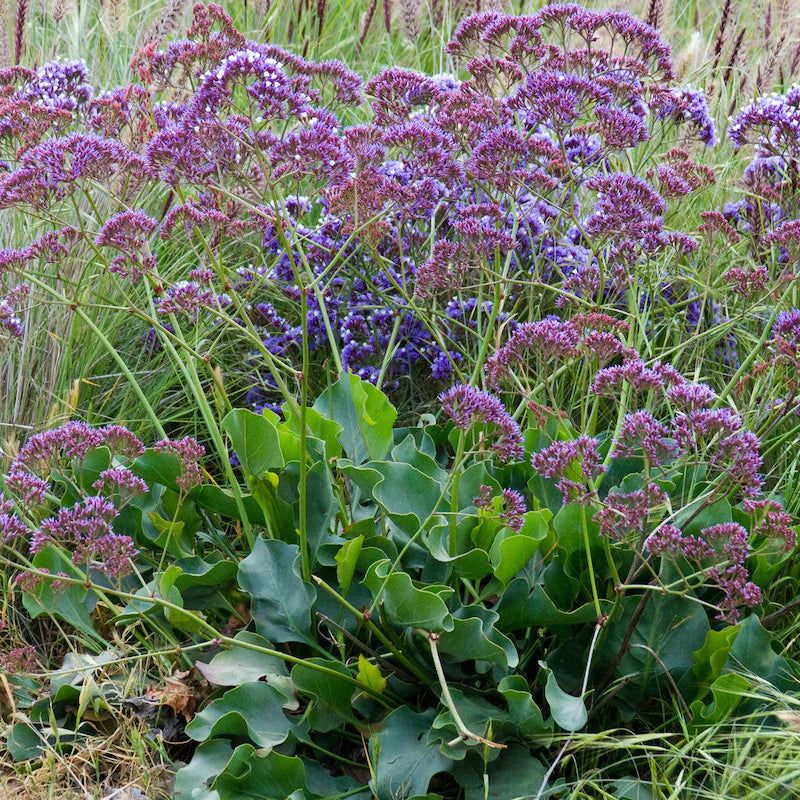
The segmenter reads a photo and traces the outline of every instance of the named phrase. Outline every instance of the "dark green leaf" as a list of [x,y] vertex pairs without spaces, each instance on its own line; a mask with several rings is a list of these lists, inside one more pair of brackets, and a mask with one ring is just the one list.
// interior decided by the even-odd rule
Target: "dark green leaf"
[[218,792],[210,787],[214,779],[228,764],[233,754],[233,749],[230,743],[226,740],[215,739],[201,744],[197,747],[190,763],[177,771],[174,784],[173,795],[176,800],[220,800]]
[[213,787],[219,794],[220,800],[284,800],[308,797],[304,791],[306,787],[305,766],[300,758],[281,755],[272,751],[262,754],[250,745],[245,744],[237,747],[228,763],[215,780]]
[[[92,606],[87,589],[79,584],[63,584],[56,588],[51,587],[53,580],[43,577],[31,592],[22,592],[23,605],[32,618],[44,615],[58,617],[95,641],[103,641],[102,637],[95,631],[89,613]],[[36,568],[47,570],[55,577],[60,572],[64,572],[70,577],[83,577],[72,561],[54,546],[48,546],[35,555],[32,563]]]
[[241,588],[252,596],[253,600],[251,611],[259,633],[272,642],[307,641],[311,638],[311,611],[315,593],[311,586],[303,581],[295,569],[295,562],[298,557],[298,546],[273,539],[268,540],[258,539],[251,554],[241,562],[239,569],[239,580]]
[[371,785],[380,800],[426,794],[431,778],[437,773],[449,770],[452,764],[451,760],[442,756],[438,749],[438,742],[428,742],[428,735],[436,713],[433,709],[418,714],[407,707],[401,707],[387,716],[381,731],[370,738],[369,750],[375,778]]
[[324,416],[338,423],[342,428],[339,439],[344,451],[356,465],[369,459],[376,460],[383,459],[391,448],[393,439],[392,429],[397,413],[395,409],[379,389],[355,375],[344,372],[337,382],[324,391],[314,404],[314,409]]
[[254,413],[246,409],[234,409],[228,413],[222,422],[221,427],[229,436],[237,456],[244,469],[260,479],[268,470],[283,467],[285,462],[281,450],[275,422],[264,415]]
[[6,747],[13,760],[17,762],[38,758],[47,748],[44,740],[31,726],[25,723],[19,722],[12,725],[6,741]]
[[[355,688],[350,682],[316,670],[304,665],[295,665],[291,673],[292,681],[299,691],[313,698],[312,706],[307,713],[307,718],[312,729],[325,732],[338,728],[343,722],[356,723],[352,708],[352,696]],[[352,677],[344,665],[332,659],[310,658],[305,662],[323,666],[346,677]]]
[[[453,622],[442,596],[433,590],[433,586],[417,587],[405,572],[394,572],[386,579],[391,567],[391,562],[384,560],[372,565],[362,581],[372,592],[374,597],[381,596],[388,617],[397,624],[421,628],[430,631],[445,631],[453,629]],[[449,587],[440,587],[444,595],[450,594],[454,591]],[[380,594],[382,586],[384,591]]]
[[222,736],[247,737],[261,748],[270,748],[284,742],[293,724],[283,713],[283,706],[286,700],[285,695],[274,687],[262,681],[246,682],[227,692],[204,708],[186,727],[186,733],[197,741],[205,741],[213,737]]

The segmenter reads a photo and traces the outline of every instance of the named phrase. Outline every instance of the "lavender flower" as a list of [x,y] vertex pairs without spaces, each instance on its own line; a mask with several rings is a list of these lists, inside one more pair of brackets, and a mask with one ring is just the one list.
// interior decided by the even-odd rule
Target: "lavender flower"
[[100,247],[111,247],[122,252],[122,255],[116,256],[112,259],[109,270],[134,281],[144,274],[154,269],[156,265],[156,258],[151,255],[142,256],[140,251],[144,249],[148,239],[157,228],[158,222],[140,211],[127,211],[116,214],[107,221],[95,239],[95,244]]
[[[497,516],[507,527],[516,532],[520,531],[524,524],[524,516],[527,511],[527,507],[521,494],[515,490],[503,489],[500,498],[502,504]],[[478,508],[490,512],[495,511],[495,505],[491,493],[491,487],[481,484],[479,496],[473,498],[473,504]]]
[[182,471],[181,475],[176,479],[176,483],[182,491],[187,492],[202,482],[202,471],[198,462],[205,453],[205,448],[192,437],[185,437],[178,440],[164,439],[157,442],[152,447],[157,452],[164,452],[169,453],[177,457],[180,463]]
[[656,484],[650,483],[640,489],[629,493],[615,492],[609,493],[603,502],[603,507],[595,513],[593,519],[599,524],[599,534],[619,542],[634,535],[639,539],[644,536],[650,516],[654,509],[665,501],[666,495]]
[[122,467],[112,467],[101,472],[97,480],[92,484],[93,488],[103,495],[110,496],[117,494],[121,497],[117,507],[125,505],[135,497],[145,494],[148,489],[147,485],[144,481],[133,474],[129,469]]
[[49,544],[58,544],[73,551],[73,561],[77,564],[86,563],[91,569],[101,571],[112,577],[119,577],[130,571],[131,559],[138,553],[130,537],[114,533],[111,524],[119,512],[111,502],[102,496],[86,498],[72,507],[60,509],[56,516],[44,520],[30,538],[30,553],[36,554]]
[[643,454],[651,466],[664,464],[673,459],[676,454],[676,448],[668,439],[668,430],[647,411],[642,410],[626,414],[613,445],[612,455],[618,458]]
[[522,436],[519,426],[509,415],[498,398],[486,392],[465,384],[459,384],[442,393],[438,398],[445,412],[453,421],[456,428],[467,430],[479,422],[494,426],[496,433],[496,439],[491,445],[491,449],[504,461],[519,459],[523,454]]
[[596,496],[596,491],[589,485],[605,471],[597,449],[597,440],[586,435],[581,435],[575,440],[557,441],[532,456],[531,463],[534,469],[546,478],[558,478],[556,485],[563,497],[564,503],[577,502],[583,505],[589,505]]
[[210,289],[202,288],[196,282],[183,280],[176,283],[172,286],[168,287],[163,297],[157,301],[158,310],[162,313],[169,314],[185,313],[191,316],[197,316],[202,309],[207,307],[212,303],[213,294]]
[[4,653],[0,654],[0,670],[6,673],[14,675],[15,674],[32,673],[36,671],[37,667],[37,654],[36,649],[32,644],[12,649]]

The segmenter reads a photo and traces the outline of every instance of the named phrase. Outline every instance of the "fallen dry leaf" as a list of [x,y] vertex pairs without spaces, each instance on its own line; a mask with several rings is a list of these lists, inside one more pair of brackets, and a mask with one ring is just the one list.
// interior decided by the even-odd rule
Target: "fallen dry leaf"
[[192,720],[200,704],[210,693],[211,687],[195,668],[185,671],[175,673],[171,676],[165,678],[162,687],[149,686],[145,694],[159,704],[168,706],[177,714],[181,714],[187,722]]

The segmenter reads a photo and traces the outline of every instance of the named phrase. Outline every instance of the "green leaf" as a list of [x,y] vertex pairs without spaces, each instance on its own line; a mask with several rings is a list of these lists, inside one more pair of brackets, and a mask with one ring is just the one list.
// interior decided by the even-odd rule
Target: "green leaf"
[[[171,565],[158,578],[158,590],[157,595],[178,606],[183,607],[183,599],[176,585],[181,575],[181,569],[176,565]],[[163,611],[166,618],[176,629],[189,633],[197,633],[204,629],[201,622],[194,616],[169,607],[164,607]]]
[[[386,579],[392,564],[386,559],[371,565],[362,582],[371,590],[374,598],[379,596],[381,587],[385,586],[381,595],[386,613],[390,619],[400,625],[420,628],[430,631],[446,631],[453,630],[453,620],[442,597],[428,585],[424,588],[416,586],[409,576],[403,572],[394,572]],[[445,595],[452,594],[453,589],[449,587],[440,587]]]
[[360,464],[369,459],[378,460],[385,458],[393,443],[392,428],[397,415],[396,410],[381,391],[371,384],[350,373],[343,373],[337,382],[324,391],[314,404],[314,409],[324,416],[338,423],[342,429],[338,438],[345,452],[355,464]]
[[359,683],[376,692],[382,694],[388,681],[382,675],[378,666],[372,663],[364,656],[360,654],[358,658],[358,672],[356,677]]
[[233,748],[227,740],[216,739],[200,744],[197,748],[189,764],[183,767],[177,771],[173,790],[173,794],[176,800],[220,800],[219,792],[209,787],[214,778],[223,770],[229,762],[233,753]]
[[285,695],[274,687],[262,681],[246,682],[228,691],[220,698],[213,701],[194,717],[186,727],[186,733],[197,741],[204,741],[217,736],[247,737],[261,748],[271,748],[285,741],[293,724],[283,713]]
[[452,615],[453,631],[441,633],[438,644],[439,651],[451,656],[451,661],[460,662],[471,660],[488,662],[506,669],[516,667],[519,661],[518,654],[511,640],[494,627],[499,618],[497,613],[477,604],[460,608]]
[[482,782],[465,789],[464,800],[504,800],[531,800],[536,797],[547,771],[539,760],[532,756],[527,749],[513,744],[496,759],[487,769],[488,783],[488,794]]
[[546,724],[541,710],[533,700],[527,681],[523,675],[509,675],[502,679],[497,686],[498,691],[503,695],[508,706],[510,718],[523,738],[535,738],[541,743],[541,736],[552,734],[552,723]]
[[130,467],[132,472],[142,479],[150,486],[157,483],[175,491],[179,491],[175,480],[182,474],[183,469],[181,463],[175,455],[167,452],[159,452],[148,448],[143,455],[138,457]]
[[315,595],[313,588],[302,580],[295,568],[295,563],[298,557],[298,546],[274,539],[266,540],[258,539],[251,554],[241,562],[239,569],[239,582],[242,590],[249,593],[253,599],[251,611],[259,633],[272,642],[306,642],[311,640],[311,610]]
[[230,583],[235,580],[238,568],[234,562],[222,559],[215,561],[207,561],[197,556],[190,556],[176,561],[174,566],[180,568],[180,573],[176,579],[174,585],[180,591],[196,586],[210,586],[217,587]]
[[[95,641],[104,642],[103,638],[95,631],[89,613],[93,604],[90,599],[88,590],[81,584],[64,584],[54,589],[50,578],[42,578],[31,592],[22,592],[23,605],[32,618],[44,615],[56,617],[64,621]],[[60,571],[74,578],[85,578],[69,558],[55,546],[48,546],[35,555],[32,561],[34,567],[47,570],[55,577]]]
[[364,536],[360,535],[344,543],[336,554],[335,558],[337,563],[336,573],[342,596],[346,597],[349,588],[360,556],[364,540]]
[[[563,625],[574,625],[596,622],[597,616],[596,609],[593,603],[588,603],[568,612],[558,609],[542,587],[536,584],[531,591],[525,578],[518,578],[511,581],[496,607],[496,611],[500,615],[499,626],[505,631],[520,630],[533,627],[549,627]],[[609,613],[614,604],[610,601],[600,600],[601,612],[605,614]]]
[[578,731],[585,726],[588,719],[587,711],[582,697],[575,697],[564,692],[559,686],[553,671],[542,661],[540,665],[548,677],[545,688],[545,696],[548,702],[553,719],[563,729],[572,732]]
[[627,646],[615,670],[615,677],[628,677],[628,684],[617,694],[617,702],[625,715],[632,715],[641,703],[658,690],[661,685],[659,680],[666,670],[678,681],[694,666],[693,652],[703,647],[709,627],[707,612],[698,604],[688,599],[673,595],[651,594],[631,634],[629,630],[641,596],[626,596],[608,623],[596,652],[596,662],[601,666],[617,659],[620,650],[627,640]]
[[371,784],[375,793],[381,800],[390,798],[409,797],[426,793],[431,779],[436,774],[450,769],[452,762],[440,754],[437,741],[429,742],[427,737],[435,716],[435,711],[430,709],[422,713],[417,713],[404,706],[387,715],[381,731],[372,735],[369,745],[370,760],[374,770],[374,780]]
[[[277,688],[285,688],[289,679],[289,673],[284,661],[280,658],[243,647],[233,645],[215,655],[208,664],[197,660],[194,664],[209,683],[220,686],[234,686],[251,681],[255,681],[265,678]],[[235,641],[272,649],[271,643],[257,634],[241,631],[235,637]]]
[[449,556],[449,543],[450,529],[448,520],[439,515],[429,531],[423,533],[423,540],[431,556],[438,561],[451,567],[456,576],[479,581],[491,572],[491,566],[488,553],[478,547],[472,547],[472,539],[471,534],[475,527],[476,519],[467,517],[459,520],[457,528],[457,539],[459,554],[455,556]]
[[719,631],[711,630],[707,632],[703,647],[693,652],[694,664],[692,670],[700,686],[709,686],[721,674],[731,648],[740,630],[740,625],[727,627]]
[[273,751],[263,754],[248,744],[238,746],[229,761],[214,781],[213,788],[218,792],[220,800],[286,800],[307,797],[305,766],[300,758],[281,755]]
[[256,414],[246,409],[234,409],[227,414],[221,424],[222,429],[227,433],[242,467],[251,474],[260,478],[269,470],[283,467],[285,462],[281,450],[276,423],[262,414]]
[[593,550],[602,548],[602,541],[599,535],[599,526],[592,519],[591,513],[585,508],[575,503],[571,503],[562,507],[553,520],[553,525],[557,535],[558,546],[563,550],[566,556],[578,551],[582,552],[586,549],[583,534],[583,516],[585,515],[590,547]]
[[717,724],[730,717],[742,701],[751,687],[750,682],[743,676],[733,673],[727,673],[716,678],[710,688],[713,700],[707,707],[702,700],[698,699],[691,704],[690,709],[692,715],[690,727],[695,730]]
[[[490,556],[494,567],[494,575],[505,585],[530,561],[547,535],[547,524],[542,523],[541,535],[537,537],[524,534],[499,533],[490,549]],[[538,512],[528,512],[533,515]]]
[[[307,712],[307,718],[312,729],[324,732],[340,727],[343,722],[356,723],[352,708],[352,696],[355,689],[350,682],[316,670],[307,666],[298,664],[292,669],[291,678],[298,690],[314,698],[311,706]],[[304,660],[308,663],[324,666],[346,677],[351,677],[347,669],[340,662],[330,659],[311,658]]]
[[[232,490],[209,484],[203,484],[192,489],[189,496],[197,505],[230,519],[239,519],[241,515]],[[243,494],[242,500],[248,519],[255,524],[265,524],[264,514],[259,504],[252,494]]]
[[15,762],[20,762],[40,757],[47,748],[44,740],[33,727],[25,723],[17,722],[11,728],[6,741],[7,750]]
[[[326,459],[339,458],[342,454],[342,449],[339,438],[342,433],[342,426],[337,422],[324,416],[314,408],[307,408],[305,422],[314,437],[324,442]],[[284,405],[285,426],[299,438],[300,430],[300,419],[296,414],[288,413],[288,409]]]
[[739,623],[740,631],[732,645],[724,669],[737,672],[748,671],[759,676],[781,690],[787,690],[793,683],[792,672],[786,659],[772,650],[773,636],[763,628],[757,615],[751,614]]
[[364,492],[376,500],[405,532],[413,535],[434,511],[443,499],[444,486],[435,479],[408,464],[379,461],[374,461],[363,467],[345,464],[340,464],[343,473],[348,477]]

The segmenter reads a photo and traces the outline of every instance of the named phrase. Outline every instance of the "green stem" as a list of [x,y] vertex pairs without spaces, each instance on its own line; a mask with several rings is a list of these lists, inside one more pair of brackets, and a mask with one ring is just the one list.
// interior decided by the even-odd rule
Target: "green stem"
[[364,612],[359,610],[328,584],[314,574],[311,579],[333,597],[361,623],[365,624],[367,628],[395,657],[403,666],[419,680],[429,686],[433,679],[421,667],[405,656],[383,632]]
[[453,468],[453,478],[451,494],[451,513],[449,527],[449,534],[448,553],[451,558],[457,557],[457,523],[459,507],[459,488],[461,473],[461,463],[464,452],[466,440],[466,431],[460,430],[459,435]]
[[582,531],[591,586],[593,600],[598,620],[602,617],[593,564],[589,539],[588,526],[585,506],[581,506],[581,513]]

